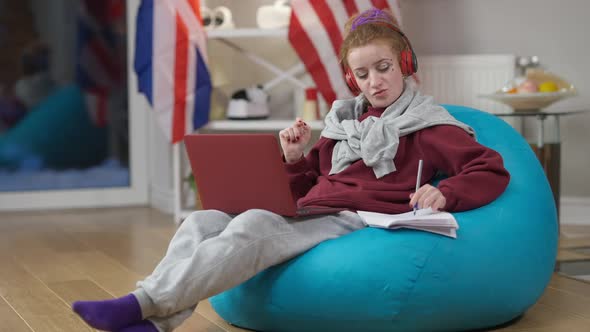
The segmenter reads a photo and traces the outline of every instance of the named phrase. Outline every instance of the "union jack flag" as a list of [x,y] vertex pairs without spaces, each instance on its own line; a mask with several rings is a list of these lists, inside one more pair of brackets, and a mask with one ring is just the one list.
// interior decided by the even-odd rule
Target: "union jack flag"
[[138,89],[145,95],[152,106],[158,122],[168,139],[173,143],[181,141],[185,135],[206,124],[209,120],[211,81],[207,65],[206,35],[202,24],[199,0],[142,0],[138,12],[136,24],[136,38],[134,68],[138,78]]
[[346,99],[352,97],[346,84],[339,60],[339,50],[343,41],[345,24],[349,17],[355,14],[371,8],[388,9],[401,27],[401,12],[398,0],[291,0],[292,12],[289,28],[289,41],[306,67],[307,71],[311,76],[326,102],[330,105],[335,99]]

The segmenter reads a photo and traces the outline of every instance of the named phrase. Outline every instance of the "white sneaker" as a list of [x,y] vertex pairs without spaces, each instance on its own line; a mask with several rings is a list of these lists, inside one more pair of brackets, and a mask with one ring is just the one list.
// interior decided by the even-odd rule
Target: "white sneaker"
[[228,119],[244,120],[249,119],[264,119],[268,117],[270,112],[269,111],[268,103],[269,97],[267,93],[262,90],[261,86],[238,90],[234,93],[229,103],[226,115]]

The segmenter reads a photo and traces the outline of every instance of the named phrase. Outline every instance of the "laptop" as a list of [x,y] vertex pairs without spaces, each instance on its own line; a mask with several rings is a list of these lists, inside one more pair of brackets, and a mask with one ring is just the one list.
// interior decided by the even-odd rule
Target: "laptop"
[[342,208],[324,207],[313,207],[297,208],[296,202],[290,190],[289,179],[284,164],[280,147],[274,135],[270,134],[188,134],[184,140],[199,195],[204,209],[215,209],[230,214],[238,214],[251,209],[264,209],[288,217],[304,216],[333,213],[346,210]]

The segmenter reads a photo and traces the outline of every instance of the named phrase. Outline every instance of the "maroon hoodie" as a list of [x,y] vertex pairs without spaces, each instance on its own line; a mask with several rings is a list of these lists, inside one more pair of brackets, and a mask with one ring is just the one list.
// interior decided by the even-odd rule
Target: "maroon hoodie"
[[[364,210],[385,213],[403,213],[411,210],[409,203],[409,195],[415,191],[419,159],[423,160],[421,184],[429,183],[439,172],[449,177],[440,181],[437,187],[446,198],[445,211],[453,212],[472,209],[485,205],[499,196],[507,187],[510,177],[503,165],[503,159],[497,152],[478,143],[463,129],[450,125],[440,125],[426,128],[399,138],[399,146],[394,160],[397,170],[377,179],[372,168],[365,165],[362,159],[355,161],[340,173],[329,175],[331,169],[332,152],[337,141],[322,136],[304,159],[292,164],[285,164],[290,178],[291,189],[299,207],[314,206],[340,207],[352,210]],[[370,109],[358,119],[362,121],[369,116],[380,117],[384,109]]]

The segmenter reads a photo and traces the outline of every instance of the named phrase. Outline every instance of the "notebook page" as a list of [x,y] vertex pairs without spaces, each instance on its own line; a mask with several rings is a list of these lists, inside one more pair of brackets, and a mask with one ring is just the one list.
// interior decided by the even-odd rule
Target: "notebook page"
[[365,211],[357,211],[357,212],[368,226],[383,227],[390,227],[394,225],[404,226],[404,225],[420,227],[444,227],[459,228],[453,215],[447,212],[433,212],[431,208],[417,210],[415,216],[413,211],[400,214],[387,214]]

